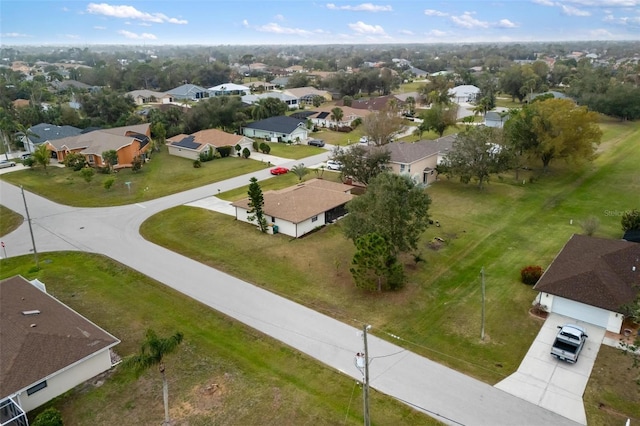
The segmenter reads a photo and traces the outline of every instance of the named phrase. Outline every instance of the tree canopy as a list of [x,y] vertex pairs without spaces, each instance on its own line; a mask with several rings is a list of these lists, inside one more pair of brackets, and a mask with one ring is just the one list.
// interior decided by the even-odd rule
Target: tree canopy
[[366,148],[359,145],[355,145],[349,149],[342,149],[338,147],[333,151],[332,158],[342,164],[341,174],[344,180],[350,178],[357,182],[367,185],[373,178],[387,169],[390,158],[390,152],[383,147],[376,147]]
[[417,248],[418,241],[423,231],[427,228],[429,219],[428,210],[431,201],[422,184],[417,183],[409,176],[385,172],[380,174],[371,180],[364,194],[353,199],[346,206],[349,213],[343,220],[343,227],[345,235],[354,242],[359,238],[369,234],[377,234],[388,242],[390,253],[394,256],[402,252],[408,252]]

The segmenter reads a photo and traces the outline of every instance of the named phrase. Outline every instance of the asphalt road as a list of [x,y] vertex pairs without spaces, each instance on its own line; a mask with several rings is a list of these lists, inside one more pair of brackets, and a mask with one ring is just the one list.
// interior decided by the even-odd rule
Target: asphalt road
[[[137,231],[142,222],[154,214],[171,207],[195,201],[248,183],[251,175],[263,180],[269,176],[269,170],[265,170],[146,202],[119,207],[99,208],[78,208],[59,205],[31,193],[25,193],[38,252],[73,250],[104,254],[284,343],[355,379],[362,379],[354,364],[354,355],[363,349],[360,330],[221,272],[144,240]],[[370,375],[371,388],[392,396],[448,424],[461,425],[576,425],[573,421],[378,338],[375,329],[369,333]],[[31,253],[31,240],[27,223],[3,238],[7,257]],[[0,180],[0,203],[26,217],[20,189]],[[282,164],[285,168],[301,162],[310,165],[326,161],[328,153]]]

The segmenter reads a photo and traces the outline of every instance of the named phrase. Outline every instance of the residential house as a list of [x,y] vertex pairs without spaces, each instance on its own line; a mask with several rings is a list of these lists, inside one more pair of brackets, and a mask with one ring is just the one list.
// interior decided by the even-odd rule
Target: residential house
[[290,77],[277,77],[271,81],[271,85],[272,84],[277,87],[284,87],[288,84],[289,78]]
[[[387,108],[388,104],[391,102],[395,103],[398,108],[400,109],[404,108],[405,102],[401,100],[397,97],[393,95],[388,95],[386,96],[382,96],[366,99],[358,99],[352,101],[350,107],[354,109],[363,109],[373,111],[379,111]],[[343,100],[336,102],[336,105],[341,107],[345,104]]]
[[[253,140],[243,135],[237,135],[228,133],[218,129],[207,129],[195,133],[191,135],[181,134],[175,136],[167,139],[167,143],[169,154],[194,160],[198,159],[201,153],[206,153],[210,149],[216,150],[218,148],[224,146],[233,146],[240,145],[242,149],[247,148],[252,149]],[[234,150],[231,155],[235,154]]]
[[301,104],[313,104],[314,97],[321,97],[325,101],[331,101],[332,97],[330,93],[324,90],[319,90],[313,87],[301,87],[297,88],[293,88],[284,90],[283,93],[297,98]]
[[[312,179],[301,184],[283,189],[263,192],[264,202],[263,210],[272,233],[281,233],[293,237],[298,238],[310,232],[319,227],[333,222],[346,214],[345,204],[353,198],[351,192],[352,186],[342,184],[320,179]],[[236,210],[236,219],[248,223],[256,223],[249,219],[249,198],[232,203]]]
[[302,141],[308,139],[309,131],[306,126],[306,120],[297,119],[292,117],[284,116],[276,116],[250,123],[242,128],[243,135],[255,139],[265,139],[274,142],[293,142]]
[[26,151],[31,153],[35,151],[39,145],[49,141],[80,135],[83,131],[81,129],[71,126],[66,125],[64,126],[58,126],[47,123],[40,123],[40,124],[33,126],[28,129],[27,135],[21,135],[20,138]]
[[144,89],[141,90],[136,90],[126,93],[126,95],[130,96],[134,101],[136,105],[140,105],[156,103],[169,103],[172,96],[164,92],[160,92]]
[[212,87],[208,89],[212,97],[213,96],[238,96],[249,95],[251,92],[251,88],[247,86],[230,83],[225,83]]
[[45,287],[35,279],[32,283],[21,276],[15,276],[0,281],[0,335],[2,342],[0,353],[0,425],[27,425],[25,414],[82,383],[110,369],[114,364],[111,349],[119,343],[118,339],[89,320],[48,294]]
[[478,87],[471,85],[462,85],[449,89],[449,94],[453,102],[458,103],[464,103],[475,102],[481,91]]
[[92,166],[101,167],[105,165],[102,155],[105,151],[115,150],[117,154],[117,163],[113,168],[131,167],[135,158],[139,157],[144,160],[150,145],[150,123],[107,129],[95,130],[75,136],[47,141],[48,149],[52,151],[52,156],[61,162],[70,153],[79,153],[85,156],[87,163]]
[[[314,108],[314,112],[307,117],[316,126],[324,128],[336,126],[351,126],[354,120],[359,118],[362,119],[372,113],[373,111],[366,109],[359,109],[343,106],[337,107],[328,105],[326,106],[322,106],[318,108]],[[340,121],[338,122],[334,120],[332,111],[334,108],[338,108],[342,110],[343,115]]]
[[246,86],[250,88],[252,93],[253,92],[262,92],[271,91],[276,89],[276,85],[275,84],[264,81],[254,81],[246,84]]
[[632,303],[639,294],[640,284],[640,244],[627,241],[598,238],[575,234],[569,240],[555,258],[534,287],[539,293],[537,300],[549,312],[555,313],[598,326],[615,333],[620,333],[624,318],[623,306]]
[[503,128],[504,122],[508,119],[508,115],[502,115],[508,113],[506,112],[503,113],[495,111],[487,111],[484,117],[484,125],[488,127]]
[[170,90],[166,92],[170,97],[169,102],[192,101],[198,101],[209,97],[210,93],[207,89],[196,85],[190,84],[185,84]]
[[389,151],[390,155],[389,167],[393,173],[400,174],[405,173],[414,177],[420,182],[427,184],[435,182],[437,178],[436,166],[442,163],[447,154],[452,148],[457,135],[449,135],[433,140],[422,140],[414,142],[396,142],[390,143],[381,147],[367,147],[368,150],[383,149]]
[[256,103],[262,99],[270,98],[274,98],[278,99],[283,102],[287,105],[289,109],[297,109],[299,106],[299,99],[295,96],[284,93],[282,92],[273,91],[257,94],[251,94],[245,95],[241,97],[243,103],[248,105],[252,105]]

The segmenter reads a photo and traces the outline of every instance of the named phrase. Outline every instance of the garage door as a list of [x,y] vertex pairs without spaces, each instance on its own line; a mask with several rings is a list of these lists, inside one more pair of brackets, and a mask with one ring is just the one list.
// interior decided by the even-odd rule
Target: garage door
[[553,301],[552,312],[582,321],[586,322],[605,328],[607,327],[609,315],[609,311],[570,300],[556,296]]

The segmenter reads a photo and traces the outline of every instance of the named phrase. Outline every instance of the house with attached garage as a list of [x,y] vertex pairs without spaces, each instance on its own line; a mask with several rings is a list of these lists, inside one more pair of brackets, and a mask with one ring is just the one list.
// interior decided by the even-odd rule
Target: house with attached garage
[[[333,182],[321,179],[312,179],[298,185],[278,190],[265,191],[263,194],[264,200],[263,210],[272,233],[281,233],[296,238],[303,236],[317,228],[333,222],[346,214],[345,204],[353,198],[351,192],[352,186]],[[249,219],[249,199],[245,198],[231,204],[236,210],[236,219],[248,223],[256,223]]]
[[345,106],[337,107],[341,110],[343,115],[339,122],[335,121],[332,110],[336,107],[327,105],[316,108],[315,107],[312,114],[308,115],[308,119],[316,126],[324,128],[336,126],[351,126],[354,120],[363,118],[374,112],[367,109],[358,109]]
[[18,136],[22,142],[27,152],[31,153],[35,151],[37,147],[46,142],[55,140],[79,135],[82,133],[82,129],[67,125],[61,126],[54,125],[47,123],[40,123],[40,124],[33,126],[28,129],[27,135],[20,135]]
[[185,84],[170,90],[165,93],[170,96],[169,102],[192,101],[198,101],[202,99],[208,98],[210,95],[210,91],[205,88],[196,85],[190,84]]
[[437,178],[436,167],[443,161],[447,154],[451,149],[456,138],[455,134],[439,138],[435,140],[422,140],[414,142],[395,142],[384,145],[380,147],[370,146],[363,147],[368,151],[381,149],[386,150],[390,153],[390,160],[388,165],[393,173],[400,174],[406,173],[416,178],[416,180],[425,184],[429,184],[435,182]]
[[150,147],[150,123],[96,130],[78,135],[65,138],[47,141],[47,147],[52,153],[52,157],[62,162],[69,153],[78,153],[84,156],[89,165],[95,167],[101,167],[105,165],[102,153],[113,150],[117,152],[117,162],[113,168],[131,167],[135,158],[139,157],[144,161],[147,157],[147,153]]
[[[184,134],[180,134],[167,139],[166,143],[169,154],[194,160],[198,159],[201,153],[206,153],[210,149],[216,150],[218,148],[225,146],[235,147],[240,144],[241,150],[245,148],[252,149],[253,140],[243,135],[237,135],[228,133],[218,129],[207,129],[188,135]],[[235,156],[235,149],[231,154]]]
[[624,318],[623,307],[633,302],[640,292],[640,244],[627,241],[598,238],[575,234],[568,241],[533,288],[539,292],[536,301],[545,306],[547,311],[590,323],[615,333],[620,333]]
[[26,413],[42,405],[82,383],[110,369],[117,358],[111,351],[120,341],[112,335],[48,294],[44,285],[36,280],[30,281],[18,275],[0,281],[0,336],[2,343],[0,354],[0,425],[27,425]]
[[309,130],[306,126],[306,120],[293,118],[288,116],[276,116],[254,122],[248,124],[242,128],[243,135],[254,139],[264,139],[273,142],[293,142],[308,140]]
[[159,92],[150,90],[143,89],[141,90],[134,90],[126,93],[126,95],[131,97],[134,101],[136,105],[140,105],[156,103],[163,104],[169,103],[171,99],[171,95],[163,92]]

